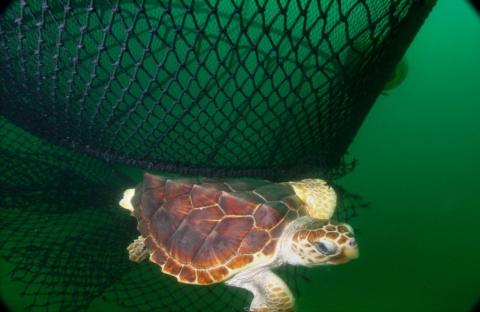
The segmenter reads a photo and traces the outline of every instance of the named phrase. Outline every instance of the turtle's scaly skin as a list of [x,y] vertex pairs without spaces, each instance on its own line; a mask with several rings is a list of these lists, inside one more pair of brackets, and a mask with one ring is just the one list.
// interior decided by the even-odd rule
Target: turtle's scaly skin
[[289,184],[276,184],[261,180],[245,180],[219,181],[203,179],[168,179],[146,173],[143,182],[136,189],[132,201],[134,214],[138,220],[138,229],[145,239],[145,244],[150,255],[150,260],[161,266],[163,272],[177,277],[180,282],[205,285],[223,281],[242,269],[268,261],[275,255],[277,242],[287,224],[304,214],[304,203],[298,198]]

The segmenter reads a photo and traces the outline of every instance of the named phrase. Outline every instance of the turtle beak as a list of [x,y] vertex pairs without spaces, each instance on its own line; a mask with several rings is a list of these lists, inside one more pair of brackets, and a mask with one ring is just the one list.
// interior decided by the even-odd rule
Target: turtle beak
[[356,248],[352,248],[346,247],[348,248],[344,248],[340,254],[330,259],[331,263],[336,264],[342,264],[354,259],[358,258],[358,249]]
[[331,263],[336,264],[342,264],[354,259],[358,258],[359,254],[358,247],[355,241],[356,240],[352,238],[348,243],[346,246],[344,246],[339,254],[335,256],[330,259]]
[[348,248],[344,248],[342,253],[347,260],[347,261],[349,260],[358,258],[359,254],[358,249],[357,247],[346,247]]
[[349,260],[358,258],[359,254],[358,247],[355,238],[351,238],[346,247],[345,246],[342,252],[345,257]]

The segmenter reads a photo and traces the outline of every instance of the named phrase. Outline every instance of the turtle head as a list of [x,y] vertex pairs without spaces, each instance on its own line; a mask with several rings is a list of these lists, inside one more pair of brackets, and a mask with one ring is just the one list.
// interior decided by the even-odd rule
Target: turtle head
[[294,232],[291,241],[291,252],[293,253],[290,262],[297,264],[308,266],[340,264],[358,257],[358,249],[354,234],[352,227],[344,223],[337,224],[326,220],[317,220],[306,229],[300,229]]

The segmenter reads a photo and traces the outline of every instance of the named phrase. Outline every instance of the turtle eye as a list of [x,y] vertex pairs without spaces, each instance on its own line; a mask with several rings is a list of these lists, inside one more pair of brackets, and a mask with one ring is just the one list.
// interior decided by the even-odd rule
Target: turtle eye
[[330,244],[326,242],[316,242],[315,245],[316,249],[321,253],[328,256],[329,255],[335,254],[336,250],[336,247],[332,244]]

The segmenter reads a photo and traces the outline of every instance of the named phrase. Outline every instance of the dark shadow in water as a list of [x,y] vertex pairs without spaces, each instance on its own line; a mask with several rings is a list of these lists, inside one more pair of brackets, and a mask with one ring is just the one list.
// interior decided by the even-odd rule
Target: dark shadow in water
[[475,9],[476,9],[477,13],[480,13],[480,1],[478,0],[470,0],[470,2]]
[[0,2],[0,14],[4,12],[13,1],[11,0],[4,0]]
[[7,307],[5,303],[4,304],[3,300],[0,299],[0,311],[3,311],[10,312],[10,311]]
[[472,312],[480,312],[480,298],[478,301],[471,311]]

